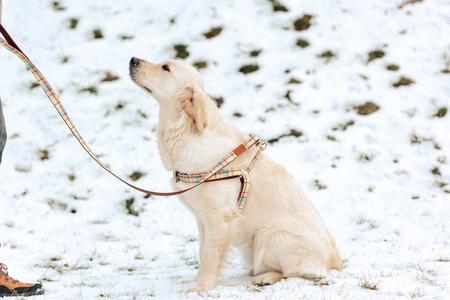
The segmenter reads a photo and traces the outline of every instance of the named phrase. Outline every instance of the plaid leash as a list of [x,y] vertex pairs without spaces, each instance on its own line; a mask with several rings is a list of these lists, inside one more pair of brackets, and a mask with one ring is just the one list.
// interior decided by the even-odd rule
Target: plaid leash
[[[238,200],[238,208],[239,212],[242,212],[246,202],[248,195],[250,184],[250,178],[248,174],[263,150],[266,148],[266,142],[253,134],[244,144],[258,145],[259,149],[248,166],[244,168],[247,174],[244,174],[239,168],[235,168],[227,170],[223,170],[230,160],[234,160],[235,158],[232,152],[219,162],[211,171],[203,173],[193,174],[180,173],[176,171],[174,171],[173,175],[176,182],[197,183],[201,182],[206,177],[206,182],[215,181],[226,179],[230,179],[239,177],[241,181],[241,189]],[[252,143],[256,141],[256,143]]]
[[88,146],[77,130],[56,94],[40,71],[37,69],[31,61],[17,45],[8,33],[4,27],[0,23],[0,32],[5,39],[0,38],[0,44],[5,48],[17,56],[26,64],[27,68],[33,75],[67,126],[83,148],[101,167],[126,185],[141,192],[157,196],[174,196],[188,191],[197,187],[205,182],[216,173],[230,163],[240,155],[257,143],[263,143],[261,139],[254,136],[252,136],[246,141],[235,149],[226,157],[212,170],[195,185],[187,189],[174,192],[156,192],[139,188],[129,183],[118,176],[103,164]]

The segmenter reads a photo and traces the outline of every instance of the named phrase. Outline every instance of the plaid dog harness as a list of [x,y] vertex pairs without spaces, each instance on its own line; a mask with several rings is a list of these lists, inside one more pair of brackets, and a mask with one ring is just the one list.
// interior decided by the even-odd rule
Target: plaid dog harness
[[254,145],[258,146],[259,148],[249,165],[242,168],[246,171],[244,174],[240,168],[235,168],[227,170],[222,170],[237,157],[233,151],[225,157],[211,170],[209,172],[193,174],[180,173],[174,170],[173,175],[175,182],[195,183],[199,183],[203,181],[207,182],[231,179],[239,177],[241,181],[241,189],[237,204],[239,212],[242,212],[246,202],[248,195],[250,183],[249,172],[262,152],[266,147],[266,141],[255,135],[251,135],[249,139],[243,143],[248,149]]

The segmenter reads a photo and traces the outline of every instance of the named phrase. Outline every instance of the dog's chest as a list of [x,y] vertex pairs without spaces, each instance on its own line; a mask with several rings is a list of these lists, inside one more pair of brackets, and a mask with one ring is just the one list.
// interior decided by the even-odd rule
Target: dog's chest
[[214,167],[232,148],[233,150],[234,143],[228,139],[208,138],[204,136],[202,137],[187,137],[178,141],[174,139],[160,139],[158,142],[160,154],[164,165],[167,170],[190,174],[205,172]]

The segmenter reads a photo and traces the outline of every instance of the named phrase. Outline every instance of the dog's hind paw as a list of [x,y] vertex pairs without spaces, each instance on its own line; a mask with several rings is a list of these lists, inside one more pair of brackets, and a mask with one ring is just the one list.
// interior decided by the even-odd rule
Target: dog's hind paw
[[253,284],[258,286],[262,286],[271,285],[283,279],[283,275],[281,273],[277,272],[266,272],[268,273],[264,273],[253,278]]

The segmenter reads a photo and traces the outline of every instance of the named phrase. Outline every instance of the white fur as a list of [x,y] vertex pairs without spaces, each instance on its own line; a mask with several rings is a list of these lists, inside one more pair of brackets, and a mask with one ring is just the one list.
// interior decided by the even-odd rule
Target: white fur
[[[252,270],[250,275],[255,275],[254,284],[272,284],[285,277],[321,278],[325,276],[331,268],[342,269],[343,265],[334,240],[328,231],[319,214],[292,176],[282,167],[263,153],[250,172],[250,187],[247,201],[241,216],[237,210],[237,201],[241,185],[239,179],[235,179],[206,183],[196,189],[180,195],[179,198],[194,215],[198,225],[200,241],[200,268],[196,278],[197,285],[189,291],[202,291],[214,288],[217,283],[217,277],[226,258],[230,245],[240,248],[246,262]],[[130,64],[130,76],[135,83],[153,96],[160,105],[159,122],[157,133],[160,155],[167,170],[190,174],[209,171],[228,153],[249,137],[240,131],[221,116],[218,109],[204,91],[201,75],[191,66],[179,61],[167,61],[160,64],[155,64],[142,60]],[[251,160],[258,148],[253,147],[226,168],[242,168]],[[193,184],[172,181],[175,190],[187,188]]]

